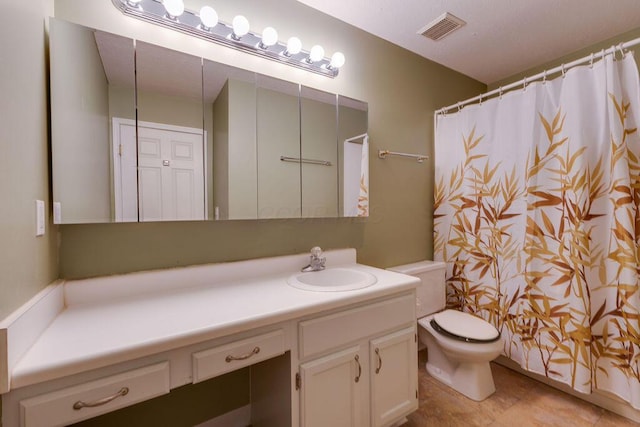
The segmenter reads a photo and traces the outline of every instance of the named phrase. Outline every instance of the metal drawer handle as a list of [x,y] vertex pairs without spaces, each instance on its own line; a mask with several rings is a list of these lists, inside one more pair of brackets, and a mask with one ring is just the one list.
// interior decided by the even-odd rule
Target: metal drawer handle
[[356,377],[355,378],[355,382],[358,383],[360,379],[362,371],[361,365],[359,361],[359,355],[356,354],[354,359],[357,364],[358,369],[358,373]]
[[234,356],[230,355],[226,356],[225,360],[228,364],[229,363],[233,361],[243,360],[247,359],[260,352],[260,348],[256,346],[251,352],[241,356]]
[[104,405],[114,400],[119,397],[127,395],[129,392],[129,387],[123,387],[116,393],[111,396],[107,397],[91,402],[78,401],[74,403],[73,408],[75,410],[79,410],[86,407],[95,407]]
[[378,365],[376,368],[375,372],[377,375],[380,371],[382,367],[382,360],[380,355],[379,348],[375,348],[375,353],[377,357],[378,361]]

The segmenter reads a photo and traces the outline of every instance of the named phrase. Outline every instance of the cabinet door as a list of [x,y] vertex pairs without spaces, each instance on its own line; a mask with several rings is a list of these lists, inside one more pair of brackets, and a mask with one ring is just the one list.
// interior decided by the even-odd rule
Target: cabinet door
[[304,364],[300,365],[301,383],[301,394],[300,398],[301,410],[301,426],[306,427],[334,427],[361,426],[360,418],[362,401],[363,385],[362,352],[360,346],[355,346],[350,348]]
[[370,342],[371,399],[371,418],[373,426],[384,426],[417,409],[418,405],[417,348],[415,327],[410,327],[376,339]]

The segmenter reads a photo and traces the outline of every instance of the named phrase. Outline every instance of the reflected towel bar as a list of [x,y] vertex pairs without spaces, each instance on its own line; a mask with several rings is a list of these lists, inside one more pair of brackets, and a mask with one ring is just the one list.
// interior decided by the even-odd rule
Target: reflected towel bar
[[425,159],[426,160],[430,158],[429,157],[425,155],[419,155],[399,152],[395,152],[387,150],[378,150],[378,156],[380,159],[384,159],[388,156],[390,155],[392,156],[396,156],[412,158],[416,159],[419,163],[423,163]]
[[332,163],[330,161],[320,160],[311,159],[299,158],[289,157],[285,156],[281,156],[280,159],[282,161],[289,162],[304,163],[321,165],[326,166],[332,166]]

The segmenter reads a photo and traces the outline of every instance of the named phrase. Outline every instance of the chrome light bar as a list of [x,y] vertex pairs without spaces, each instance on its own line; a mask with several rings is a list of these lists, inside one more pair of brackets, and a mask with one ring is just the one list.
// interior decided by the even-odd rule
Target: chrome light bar
[[241,51],[282,63],[332,78],[338,76],[339,68],[344,62],[344,56],[338,52],[332,56],[340,58],[332,64],[332,60],[324,57],[315,61],[311,60],[311,51],[301,50],[297,53],[288,53],[287,45],[278,41],[274,45],[267,46],[263,43],[260,35],[250,31],[240,36],[236,35],[232,26],[220,21],[212,27],[206,27],[197,13],[186,9],[178,16],[171,16],[162,1],[156,0],[112,0],[113,4],[125,15],[168,28]]

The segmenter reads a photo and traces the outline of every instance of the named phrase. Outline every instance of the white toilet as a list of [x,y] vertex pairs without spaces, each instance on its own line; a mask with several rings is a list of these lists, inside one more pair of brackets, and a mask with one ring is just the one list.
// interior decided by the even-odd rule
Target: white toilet
[[422,283],[417,288],[417,312],[420,343],[427,346],[428,358],[426,369],[430,375],[473,400],[480,401],[485,399],[496,391],[489,362],[499,356],[503,348],[503,342],[497,329],[481,318],[455,310],[444,310],[446,303],[445,263],[440,262],[422,261],[415,263],[389,268],[390,270],[420,278]]

